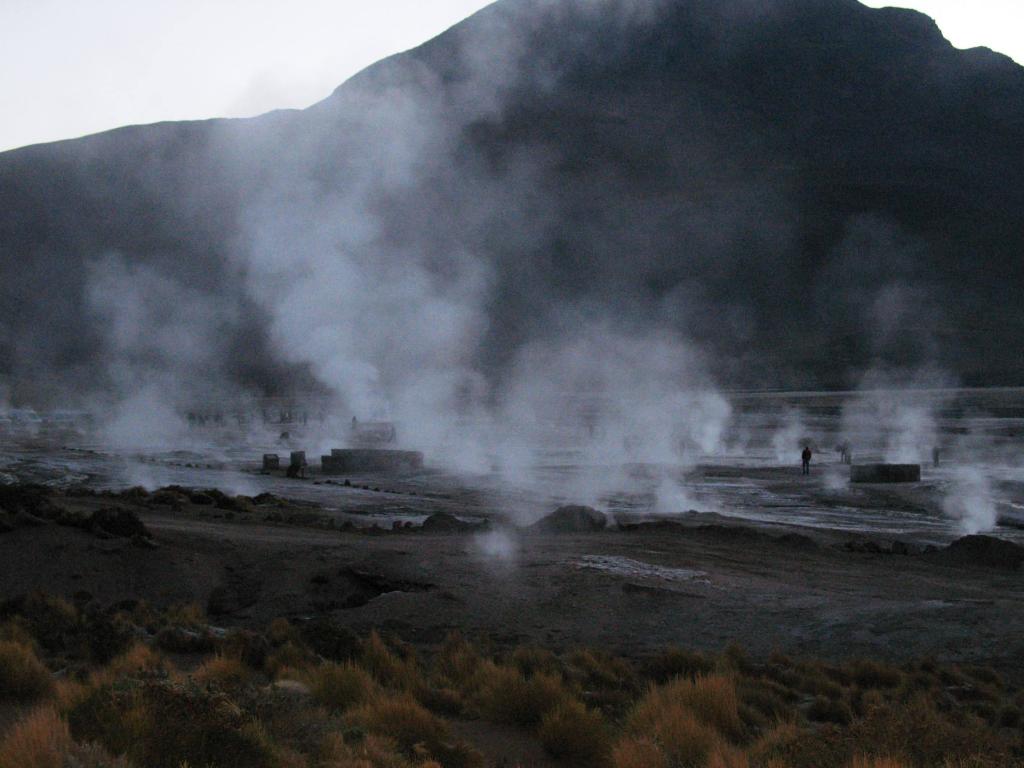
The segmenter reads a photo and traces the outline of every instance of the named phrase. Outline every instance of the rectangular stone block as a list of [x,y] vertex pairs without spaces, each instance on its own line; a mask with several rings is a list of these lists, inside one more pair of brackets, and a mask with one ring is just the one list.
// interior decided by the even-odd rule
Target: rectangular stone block
[[881,464],[867,464],[851,466],[850,480],[854,483],[896,483],[919,482],[921,478],[921,468],[919,464]]
[[423,467],[423,453],[414,451],[383,450],[373,449],[332,449],[331,455],[321,457],[321,469],[323,474],[347,474],[365,472],[407,471]]

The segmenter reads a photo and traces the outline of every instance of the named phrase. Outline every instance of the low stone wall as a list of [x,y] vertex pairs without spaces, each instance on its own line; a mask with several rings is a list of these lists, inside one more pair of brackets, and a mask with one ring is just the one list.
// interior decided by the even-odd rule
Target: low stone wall
[[333,449],[330,455],[321,457],[321,472],[326,475],[418,469],[423,466],[423,453],[414,451],[383,450],[377,449]]
[[854,483],[896,483],[919,482],[921,478],[921,468],[919,464],[882,464],[867,464],[851,466],[850,480]]

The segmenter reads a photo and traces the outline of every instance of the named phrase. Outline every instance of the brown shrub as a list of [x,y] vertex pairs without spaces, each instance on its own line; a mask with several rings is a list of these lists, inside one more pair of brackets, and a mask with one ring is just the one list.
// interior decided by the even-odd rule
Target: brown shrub
[[738,699],[733,678],[722,675],[700,675],[694,679],[678,678],[662,686],[652,687],[633,709],[628,721],[632,728],[643,731],[643,723],[655,723],[665,713],[682,707],[691,712],[700,721],[728,738],[736,739],[742,736],[742,724],[739,714]]
[[525,726],[536,724],[550,711],[570,697],[559,677],[540,673],[526,679],[518,669],[496,665],[486,661],[481,667],[476,678],[478,692],[475,698],[476,705],[484,717],[495,722],[512,723]]
[[403,658],[394,653],[385,643],[377,632],[373,631],[364,644],[361,660],[361,665],[375,677],[383,685],[405,691],[416,691],[423,683],[415,659],[411,656]]
[[65,756],[74,745],[66,722],[60,718],[56,711],[50,707],[44,707],[36,710],[14,725],[0,743],[0,766],[7,768],[63,768]]
[[238,687],[249,681],[252,677],[252,672],[239,658],[217,654],[204,661],[192,674],[193,679],[204,684],[213,684],[221,688],[229,689]]
[[852,679],[860,687],[866,689],[883,689],[894,688],[900,684],[903,676],[900,670],[893,666],[870,660],[862,659],[854,662],[848,667]]
[[379,687],[369,673],[354,664],[348,662],[343,664],[328,663],[308,672],[304,679],[310,687],[314,697],[317,701],[332,710],[343,711],[355,706],[366,704],[379,692]]
[[848,768],[906,768],[906,764],[898,760],[887,757],[876,757],[872,758],[861,756],[857,756],[849,764]]
[[115,678],[123,676],[165,676],[171,669],[170,663],[157,651],[145,643],[137,642],[123,654],[112,660],[105,670],[108,677]]
[[433,659],[433,673],[445,684],[450,684],[458,688],[465,688],[478,672],[483,660],[476,648],[458,633],[454,632],[448,635]]
[[524,645],[516,648],[511,655],[510,661],[516,667],[527,677],[539,672],[549,674],[559,674],[560,666],[557,656],[549,650],[529,645]]
[[173,683],[164,681],[130,685],[102,686],[94,689],[69,712],[68,719],[73,736],[80,741],[97,741],[114,754],[126,754],[133,763],[148,768],[177,768],[185,761],[192,765],[222,768],[245,768],[270,764],[273,752],[261,730],[226,696],[214,695],[190,683]]
[[349,711],[345,719],[348,724],[362,728],[368,732],[394,739],[402,750],[409,753],[416,744],[423,743],[431,747],[437,745],[448,737],[448,729],[445,722],[425,709],[410,694],[400,694],[393,696],[382,696]]
[[613,768],[670,768],[668,759],[658,745],[650,739],[640,738],[625,738],[618,741],[612,751],[611,764]]
[[280,646],[287,642],[291,642],[296,643],[300,642],[300,636],[298,631],[291,623],[288,619],[280,617],[271,621],[267,630],[267,637],[270,643],[275,646]]
[[272,678],[277,678],[284,669],[299,670],[307,670],[316,664],[316,658],[309,650],[302,646],[289,641],[277,648],[267,656],[264,665],[265,672]]
[[570,654],[567,660],[570,671],[578,677],[586,689],[597,688],[623,690],[634,690],[637,686],[634,672],[628,663],[607,653],[590,649],[577,649]]
[[554,757],[590,767],[603,765],[607,763],[610,751],[610,740],[606,723],[599,712],[589,709],[575,700],[566,700],[544,716],[540,724],[538,735],[545,749]]
[[21,702],[30,702],[50,694],[53,688],[53,682],[49,671],[36,655],[32,647],[13,641],[0,641],[0,700],[5,699]]
[[852,719],[852,713],[849,706],[841,700],[832,700],[818,695],[807,711],[807,716],[811,721],[833,723],[839,725],[848,725]]
[[678,677],[694,678],[700,675],[713,672],[715,667],[714,662],[699,652],[688,651],[677,647],[667,649],[654,658],[648,661],[644,668],[645,673],[657,682],[664,683]]
[[170,607],[165,613],[165,620],[170,626],[196,630],[205,628],[208,623],[204,609],[196,602],[185,604],[177,604]]

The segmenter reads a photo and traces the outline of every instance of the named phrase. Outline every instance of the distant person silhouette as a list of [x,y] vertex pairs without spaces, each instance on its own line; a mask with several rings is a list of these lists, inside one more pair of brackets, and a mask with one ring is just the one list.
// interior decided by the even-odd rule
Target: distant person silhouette
[[802,475],[810,475],[810,464],[812,456],[812,451],[806,444],[801,454],[802,462]]

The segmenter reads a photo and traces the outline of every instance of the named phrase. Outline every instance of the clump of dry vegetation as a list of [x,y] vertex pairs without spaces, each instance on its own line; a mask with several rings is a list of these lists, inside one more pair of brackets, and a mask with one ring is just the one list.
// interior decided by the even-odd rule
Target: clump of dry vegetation
[[263,631],[214,631],[194,604],[160,611],[140,603],[87,613],[60,598],[35,595],[4,603],[0,612],[0,703],[19,714],[0,736],[0,765],[4,768],[242,768],[483,768],[486,759],[473,745],[459,740],[456,720],[475,720],[518,733],[544,748],[557,764],[607,768],[969,768],[1022,765],[1022,691],[987,667],[959,668],[927,661],[897,666],[871,659],[837,663],[772,654],[767,660],[750,659],[736,646],[714,655],[674,648],[647,659],[625,660],[594,649],[577,649],[561,654],[533,646],[502,648],[452,635],[437,647],[413,647],[374,631],[362,638],[323,619],[303,624],[278,619]]
[[43,697],[51,691],[53,684],[49,671],[37,656],[32,646],[21,642],[13,641],[0,641],[0,700],[6,699],[22,702],[30,702]]

